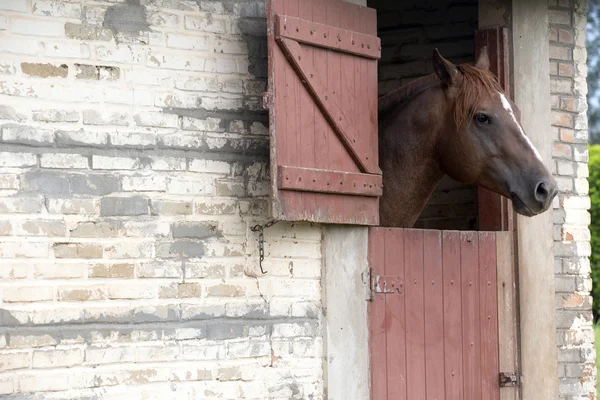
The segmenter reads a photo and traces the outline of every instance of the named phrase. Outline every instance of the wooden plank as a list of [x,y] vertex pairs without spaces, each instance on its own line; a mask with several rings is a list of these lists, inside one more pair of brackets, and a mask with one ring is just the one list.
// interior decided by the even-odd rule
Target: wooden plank
[[[293,69],[284,64],[279,66],[285,74],[284,89],[279,99],[282,104],[283,112],[285,115],[285,125],[280,127],[284,130],[279,132],[281,146],[280,146],[278,153],[277,163],[287,165],[297,165],[299,159],[295,133],[299,127],[300,117],[298,113],[300,106],[299,98],[300,96],[299,90],[301,89],[299,80]],[[291,193],[283,191],[279,193],[285,204],[285,209],[303,209],[303,198],[302,194]],[[282,11],[289,15],[297,12],[297,0],[280,0]]]
[[[343,150],[343,145],[338,137],[330,133],[330,128],[329,123],[319,109],[316,109],[314,117],[314,127],[315,131],[314,146],[315,168],[320,169],[331,169],[328,153],[329,146],[336,146]],[[327,76],[328,68],[322,67],[328,65],[328,55],[329,51],[319,48],[313,48],[313,65],[325,89],[328,89],[328,81]],[[316,196],[318,203],[318,209],[322,215],[331,215],[335,214],[336,204],[340,202],[333,196]],[[313,21],[319,23],[327,23],[326,3],[322,1],[316,1],[313,5]]]
[[426,399],[431,400],[445,399],[444,370],[444,318],[443,295],[442,248],[442,231],[424,231],[423,243],[424,253],[424,294],[425,304],[424,308],[425,326],[425,358],[427,385],[426,390]]
[[[518,309],[516,283],[516,269],[514,261],[513,242],[513,236],[511,232],[496,232],[497,266],[498,323],[499,355],[499,368],[500,372],[516,372],[520,371],[519,365],[518,328]],[[500,400],[516,400],[520,399],[519,387],[505,387],[500,389]]]
[[[368,305],[369,311],[370,335],[371,373],[371,399],[387,399],[387,360],[386,337],[387,333],[386,324],[386,299],[384,294],[376,294]],[[385,228],[369,228],[368,242],[369,256],[369,265],[374,275],[384,275],[386,271],[385,268]]]
[[[378,134],[371,134],[371,132],[378,132],[378,66],[377,62],[369,60],[362,60],[363,64],[366,64],[366,73],[361,76],[362,81],[361,98],[363,98],[364,106],[360,111],[359,115],[363,115],[362,119],[365,125],[363,135],[368,135],[365,145],[365,151],[373,157],[373,161],[375,165],[379,165],[378,138]],[[361,19],[361,25],[365,26],[365,33],[371,35],[377,35],[377,12],[374,8],[360,7]]]
[[479,232],[479,273],[480,291],[479,295],[480,317],[481,357],[481,390],[482,398],[493,400],[499,400],[499,388],[498,381],[499,371],[498,367],[499,363],[498,358],[499,351],[498,344],[498,309],[496,259],[497,258],[496,247],[496,234],[492,232]]
[[[340,77],[341,57],[339,53],[327,51],[327,76],[326,74],[327,84],[328,100],[330,99],[339,105],[341,102],[341,86]],[[347,150],[347,145],[341,135],[336,132],[335,136],[343,146],[332,145],[328,147],[329,167],[333,170],[348,170],[345,168],[354,166],[358,167],[358,172],[365,172],[355,161],[353,157],[348,160],[346,156],[351,154]],[[342,10],[340,2],[336,1],[325,1],[326,15],[326,24],[333,27],[339,27],[340,21],[340,17]],[[330,126],[331,130],[335,130],[335,126],[331,124],[331,120],[327,113],[323,113]],[[335,206],[345,211],[343,204],[344,202],[342,198]],[[343,118],[342,124],[348,120]]]
[[465,400],[477,400],[481,399],[481,358],[479,297],[479,268],[478,237],[477,232],[466,231],[461,233],[461,264],[462,298],[463,363],[464,397]]
[[[349,120],[353,128],[347,131],[349,141],[355,144],[355,148],[364,151],[363,145],[360,136],[354,124],[355,118],[352,114],[355,102],[353,87],[354,83],[354,72],[353,68],[354,62],[360,58],[347,53],[339,53],[339,73],[337,78],[339,79],[339,104],[349,117]],[[359,27],[354,27],[354,14],[358,8],[354,7],[347,8],[345,6],[339,16],[339,25],[332,29],[354,29]],[[342,207],[345,211],[350,205],[352,198],[347,196],[342,201]],[[345,155],[342,159],[345,164],[349,166],[354,163]]]
[[296,18],[286,15],[277,15],[275,23],[275,33],[276,37],[288,38],[301,43],[324,48],[376,60],[380,58],[381,53],[380,48],[380,39],[376,36],[365,35],[349,29],[343,29],[309,21],[305,19]]
[[399,293],[385,295],[386,307],[387,345],[387,399],[402,400],[410,400],[407,396],[407,378],[406,317],[404,281],[405,275],[404,252],[404,231],[400,229],[386,229],[385,242],[385,267],[386,275],[394,275],[400,277]]
[[[302,51],[300,45],[296,42],[290,39],[280,38],[278,42],[288,57],[288,59],[300,77],[302,82],[312,95],[314,100],[326,117],[334,131],[339,137],[354,161],[358,164],[362,172],[377,174],[381,174],[381,171],[376,163],[373,162],[373,157],[369,160],[370,155],[363,151],[359,145],[357,145],[357,141],[351,138],[352,124],[340,105],[334,90],[331,94],[323,85],[317,73],[315,68],[306,61],[302,59]],[[339,82],[339,75],[337,79]]]
[[444,310],[444,326],[445,390],[447,399],[463,399],[463,365],[462,361],[463,353],[462,324],[461,264],[460,243],[460,232],[443,231],[442,255],[443,259]]
[[423,240],[423,231],[407,229],[404,232],[404,255],[406,275],[405,287],[406,291],[406,357],[409,362],[407,370],[407,391],[409,400],[426,400],[426,394],[425,345],[424,341],[425,335],[424,312],[424,284],[423,259],[424,255]]
[[[302,84],[301,87],[301,99],[300,103],[301,111],[301,127],[300,129],[301,135],[295,135],[299,153],[301,154],[297,161],[296,167],[314,167],[315,163],[315,154],[314,150],[315,134],[315,113],[320,113],[312,99],[310,94]],[[312,21],[314,3],[318,0],[304,0],[299,3],[299,8],[298,13],[299,17]],[[311,209],[315,206],[317,198],[315,194],[307,192],[301,195],[303,209]],[[303,48],[306,60],[309,64],[314,66],[314,48],[307,46]]]

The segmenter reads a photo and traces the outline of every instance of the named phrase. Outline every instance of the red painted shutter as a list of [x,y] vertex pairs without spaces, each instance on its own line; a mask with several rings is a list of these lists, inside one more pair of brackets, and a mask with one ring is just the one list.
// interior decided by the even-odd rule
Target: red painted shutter
[[382,191],[381,171],[378,166],[377,61],[380,56],[380,41],[377,37],[376,10],[335,0],[268,0],[268,15],[269,86],[264,100],[270,114],[272,208],[273,217],[281,220],[372,225],[379,224],[379,197]]
[[[486,45],[490,61],[490,71],[497,76],[502,87],[508,96],[510,96],[509,69],[508,56],[509,52],[508,43],[508,34],[506,28],[499,27],[476,31],[475,41],[476,55]],[[480,187],[478,191],[479,217],[479,230],[484,231],[499,231],[512,230],[512,221],[513,217],[512,204],[509,200],[495,193],[484,188]]]

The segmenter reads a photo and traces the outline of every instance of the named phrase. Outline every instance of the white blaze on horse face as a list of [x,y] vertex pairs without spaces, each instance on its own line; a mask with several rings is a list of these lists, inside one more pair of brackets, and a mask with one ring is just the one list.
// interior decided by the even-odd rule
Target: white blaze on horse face
[[499,92],[500,98],[503,106],[507,111],[510,115],[517,126],[522,135],[534,153],[536,157],[539,161],[543,162],[542,158],[540,154],[528,137],[526,136],[524,131],[522,127],[517,120],[512,107],[510,103],[504,94]]

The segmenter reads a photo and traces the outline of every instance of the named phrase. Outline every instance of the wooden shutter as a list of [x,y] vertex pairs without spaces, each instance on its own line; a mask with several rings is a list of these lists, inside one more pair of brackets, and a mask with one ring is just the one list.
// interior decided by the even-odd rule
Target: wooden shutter
[[[509,52],[508,43],[508,34],[506,28],[499,27],[476,31],[475,41],[476,55],[486,45],[490,61],[490,71],[498,77],[500,84],[508,96],[510,96],[509,69],[508,56]],[[478,191],[479,217],[479,230],[494,231],[508,230],[512,232],[513,222],[513,217],[512,204],[510,200],[487,189],[480,187]]]
[[264,99],[270,115],[272,214],[274,218],[283,220],[372,225],[379,224],[379,198],[382,192],[382,176],[378,166],[377,61],[380,56],[380,41],[377,37],[376,10],[335,0],[268,0],[268,33],[269,79],[268,90]]

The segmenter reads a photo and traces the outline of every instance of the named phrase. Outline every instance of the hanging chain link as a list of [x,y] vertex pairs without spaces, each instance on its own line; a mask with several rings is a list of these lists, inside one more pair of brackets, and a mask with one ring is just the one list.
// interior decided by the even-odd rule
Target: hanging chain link
[[261,272],[263,275],[267,273],[263,268],[262,263],[264,259],[264,232],[263,234],[264,229],[272,226],[278,222],[277,220],[273,220],[263,225],[258,224],[249,228],[253,232],[258,232],[259,236],[258,235],[259,251],[259,265]]

